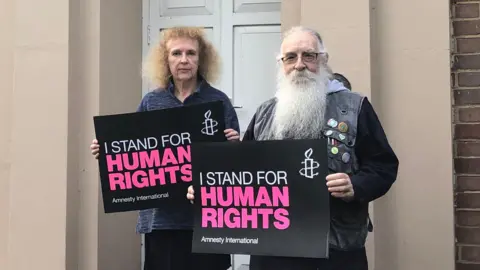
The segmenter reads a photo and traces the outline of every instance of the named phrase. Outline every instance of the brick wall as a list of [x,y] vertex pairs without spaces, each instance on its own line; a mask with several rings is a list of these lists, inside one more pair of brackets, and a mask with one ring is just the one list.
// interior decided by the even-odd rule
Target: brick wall
[[480,264],[480,0],[451,0],[452,36],[452,98],[454,121],[453,125],[454,135],[454,166],[455,172],[456,218],[457,265],[456,270],[480,270]]

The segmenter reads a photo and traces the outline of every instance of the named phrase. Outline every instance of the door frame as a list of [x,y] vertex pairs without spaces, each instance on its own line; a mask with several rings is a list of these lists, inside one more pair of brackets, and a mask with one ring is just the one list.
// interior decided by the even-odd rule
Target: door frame
[[[143,64],[143,59],[148,55],[150,47],[151,40],[150,39],[150,29],[151,31],[150,24],[150,0],[142,0],[142,66]],[[144,234],[141,234],[141,262],[140,269],[142,270],[144,269],[145,253],[145,239]],[[141,95],[142,99],[150,90],[149,84],[147,80],[142,74],[142,86]],[[143,71],[143,65],[142,68]]]

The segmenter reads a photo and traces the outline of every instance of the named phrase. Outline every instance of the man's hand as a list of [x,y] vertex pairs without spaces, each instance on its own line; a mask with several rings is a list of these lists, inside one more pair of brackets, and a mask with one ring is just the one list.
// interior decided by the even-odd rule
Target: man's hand
[[193,201],[195,197],[194,196],[194,191],[193,186],[189,186],[187,191],[187,195],[186,196],[189,201],[190,199],[190,201],[193,205]]
[[351,183],[350,177],[347,174],[343,173],[337,173],[335,174],[331,174],[326,177],[328,189],[332,196],[338,198],[342,199],[345,201],[349,201],[353,200],[354,196],[354,192],[353,187]]
[[233,129],[228,129],[224,130],[225,135],[227,139],[227,140],[232,141],[239,141],[240,137],[238,132]]

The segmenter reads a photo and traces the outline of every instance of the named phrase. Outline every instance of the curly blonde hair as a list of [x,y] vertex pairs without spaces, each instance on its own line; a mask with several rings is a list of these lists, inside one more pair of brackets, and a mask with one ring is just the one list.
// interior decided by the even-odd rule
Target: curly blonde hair
[[207,40],[203,29],[198,27],[174,27],[163,30],[160,34],[160,38],[156,45],[152,47],[143,65],[143,76],[145,77],[156,87],[165,89],[168,86],[169,80],[172,75],[168,63],[168,57],[169,53],[167,47],[168,41],[179,38],[187,38],[198,41],[199,47],[199,59],[198,74],[202,76],[205,80],[211,83],[215,82],[218,78],[220,69],[220,59],[216,50],[212,44]]

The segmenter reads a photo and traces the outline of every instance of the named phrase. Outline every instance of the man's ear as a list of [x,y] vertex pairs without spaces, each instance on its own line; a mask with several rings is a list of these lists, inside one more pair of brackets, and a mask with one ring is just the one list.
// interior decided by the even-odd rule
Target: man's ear
[[328,52],[324,54],[326,55],[324,56],[325,58],[325,63],[328,63],[329,59],[329,55]]

